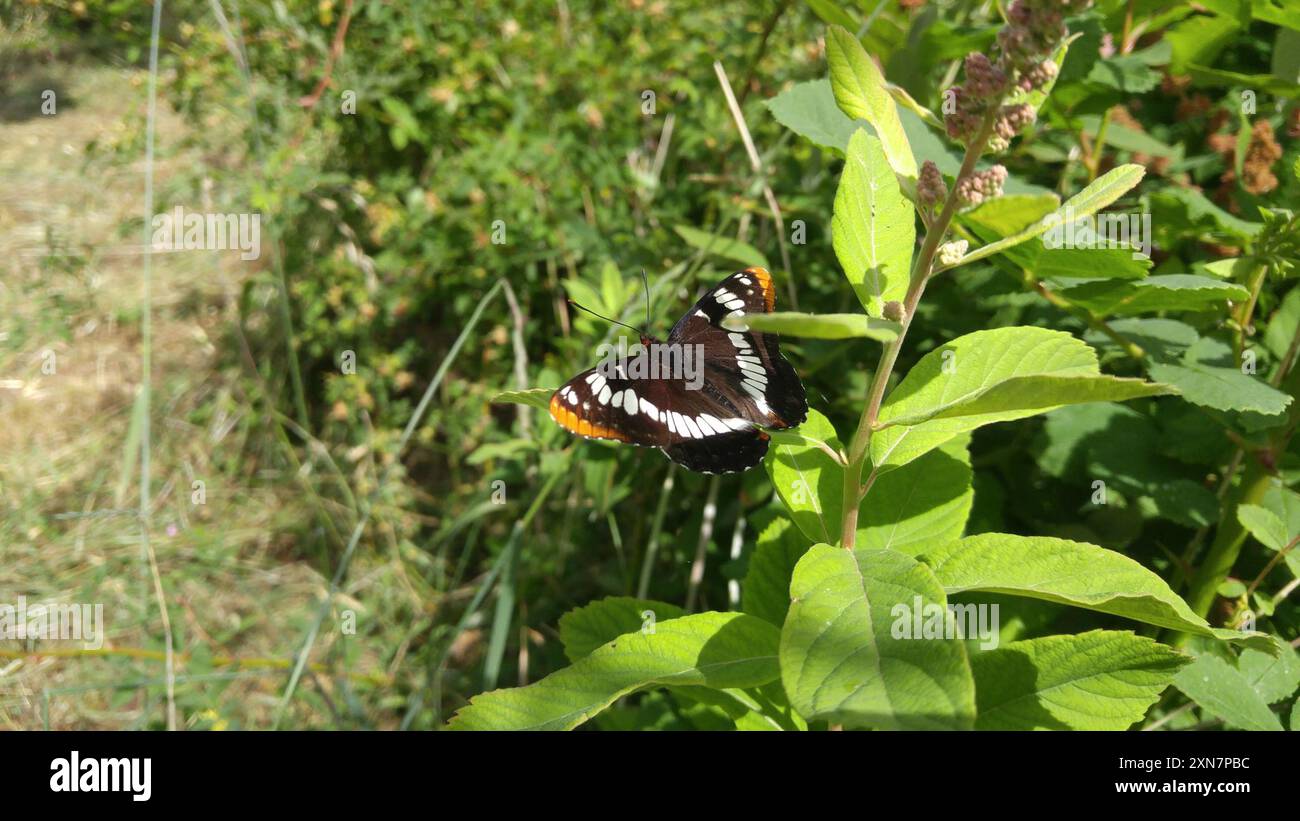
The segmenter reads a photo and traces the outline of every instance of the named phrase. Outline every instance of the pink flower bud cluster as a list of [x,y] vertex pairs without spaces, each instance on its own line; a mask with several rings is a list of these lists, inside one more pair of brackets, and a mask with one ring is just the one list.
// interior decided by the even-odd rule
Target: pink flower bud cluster
[[942,175],[934,162],[927,160],[923,162],[919,173],[917,185],[917,199],[919,204],[925,207],[932,207],[945,200],[948,192]]
[[994,165],[988,170],[974,174],[958,182],[956,192],[959,202],[964,206],[971,206],[976,205],[987,199],[1002,195],[1002,187],[1007,177],[1007,169],[1001,165]]
[[1033,65],[1023,72],[1018,83],[1019,88],[1026,93],[1043,88],[1057,76],[1059,68],[1053,60],[1047,59]]
[[994,121],[994,129],[988,144],[991,151],[998,152],[1005,150],[1010,145],[1010,140],[1035,121],[1036,117],[1036,109],[1030,104],[1019,104],[1010,106],[1004,106],[1000,109],[998,118]]
[[[1064,20],[1066,15],[1084,10],[1092,0],[1012,0],[1007,12],[1008,23],[998,34],[1000,53],[995,61],[979,51],[969,54],[965,60],[965,81],[960,87],[952,89],[945,107],[945,126],[950,138],[968,144],[977,134],[981,123],[993,106],[998,106],[1007,92],[1013,89],[1024,93],[1043,88],[1055,78],[1060,68],[1048,57],[1067,34]],[[993,152],[1005,150],[1013,137],[1034,121],[1034,110],[1028,106],[1006,106],[998,109],[988,147]]]
[[1007,84],[1007,74],[984,54],[980,52],[972,52],[966,56],[964,63],[966,81],[963,87],[966,93],[972,97],[986,100],[994,98],[1003,92]]
[[1023,71],[1027,70],[1044,56],[1052,52],[1067,33],[1064,21],[1066,15],[1083,11],[1091,4],[1091,0],[1013,0],[1007,11],[1008,24],[999,32],[998,40],[1007,67]]
[[945,124],[949,137],[965,143],[975,136],[987,107],[1000,99],[1008,87],[1008,74],[982,53],[974,52],[965,57],[965,81],[963,85],[951,90],[951,103],[945,106]]

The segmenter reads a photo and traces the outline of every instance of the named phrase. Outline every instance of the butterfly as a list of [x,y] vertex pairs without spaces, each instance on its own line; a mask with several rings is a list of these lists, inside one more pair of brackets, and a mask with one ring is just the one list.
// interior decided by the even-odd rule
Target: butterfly
[[611,440],[661,449],[669,459],[689,469],[705,473],[727,473],[747,470],[763,459],[771,438],[763,429],[784,429],[800,425],[808,415],[805,391],[795,369],[780,355],[778,335],[747,330],[746,315],[772,312],[776,301],[772,275],[762,267],[751,267],[730,275],[709,291],[672,327],[666,343],[641,334],[641,351],[630,359],[608,357],[600,366],[580,373],[552,394],[549,404],[550,416],[565,429],[587,438]]

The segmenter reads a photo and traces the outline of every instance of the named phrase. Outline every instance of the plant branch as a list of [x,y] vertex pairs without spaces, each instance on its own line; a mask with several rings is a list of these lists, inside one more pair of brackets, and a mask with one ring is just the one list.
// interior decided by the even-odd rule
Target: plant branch
[[991,105],[984,117],[977,133],[968,146],[962,165],[938,215],[929,226],[911,273],[898,334],[885,348],[869,389],[867,402],[852,440],[848,455],[848,463],[843,482],[843,517],[841,531],[841,545],[850,550],[855,547],[858,510],[865,490],[860,487],[862,469],[867,458],[871,434],[877,421],[890,377],[932,270],[936,253],[957,211],[959,183],[972,174],[990,136],[1000,105]]
[[1053,291],[1026,269],[1023,269],[1023,275],[1028,286],[1045,298],[1048,302],[1061,309],[1073,314],[1094,329],[1104,334],[1113,341],[1130,357],[1136,360],[1143,360],[1147,354],[1144,349],[1119,333],[1103,318],[1098,316],[1086,308]]
[[1263,284],[1267,277],[1268,267],[1267,263],[1259,262],[1253,272],[1254,277],[1250,284],[1250,295],[1247,301],[1241,305],[1234,318],[1236,325],[1234,333],[1234,346],[1237,359],[1240,360],[1245,350],[1247,331],[1253,326],[1253,316]]
[[1247,588],[1247,595],[1253,594],[1262,582],[1272,570],[1300,541],[1300,535],[1296,535],[1284,548],[1274,555]]

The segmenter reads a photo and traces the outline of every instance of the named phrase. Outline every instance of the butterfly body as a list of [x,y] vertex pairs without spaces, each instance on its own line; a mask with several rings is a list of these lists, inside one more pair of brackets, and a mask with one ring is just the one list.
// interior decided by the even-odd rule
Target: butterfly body
[[[770,437],[762,429],[790,428],[805,421],[807,408],[804,390],[792,366],[781,356],[777,336],[747,330],[745,314],[772,312],[776,295],[769,272],[756,266],[729,276],[703,296],[673,327],[666,342],[642,334],[640,349],[579,374],[551,395],[550,414],[561,426],[581,436],[660,448],[670,459],[690,469],[708,473],[736,472],[756,465],[766,452]],[[736,331],[722,326],[725,319],[732,319]]]

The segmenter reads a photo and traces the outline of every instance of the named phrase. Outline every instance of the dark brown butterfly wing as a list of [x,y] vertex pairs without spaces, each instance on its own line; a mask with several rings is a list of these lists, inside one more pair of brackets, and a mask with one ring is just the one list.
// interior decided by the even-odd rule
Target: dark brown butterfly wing
[[578,375],[554,393],[550,403],[550,415],[566,429],[583,436],[661,448],[674,461],[690,469],[710,473],[736,472],[756,465],[766,452],[770,437],[757,427],[784,428],[800,424],[808,413],[803,386],[793,368],[781,357],[776,335],[724,328],[720,322],[729,315],[743,324],[746,313],[770,312],[776,299],[771,277],[763,268],[750,268],[730,276],[699,300],[673,328],[666,344],[652,341],[647,356],[656,356],[656,345],[691,359],[703,371],[692,380],[675,373],[648,379],[621,366],[596,368]]
[[[706,380],[746,418],[762,426],[777,429],[797,426],[805,420],[807,412],[805,391],[794,369],[780,353],[778,335],[748,330],[744,322],[747,314],[770,313],[775,305],[775,288],[770,274],[763,268],[753,267],[731,275],[702,297],[670,332],[668,343],[703,344]],[[738,330],[729,330],[722,325],[723,319],[735,320]]]

